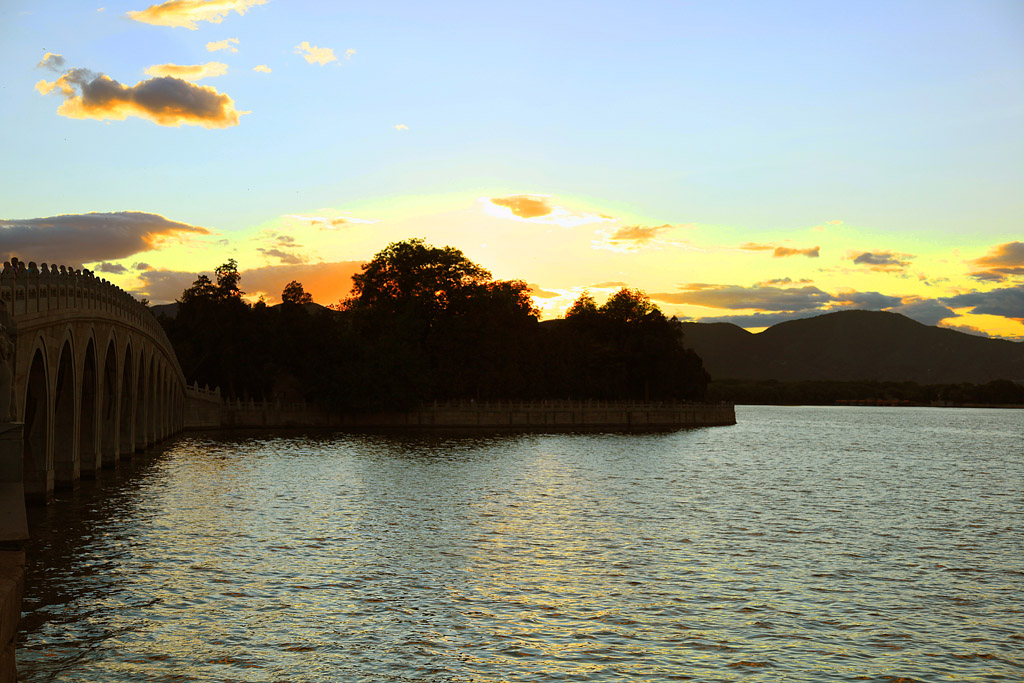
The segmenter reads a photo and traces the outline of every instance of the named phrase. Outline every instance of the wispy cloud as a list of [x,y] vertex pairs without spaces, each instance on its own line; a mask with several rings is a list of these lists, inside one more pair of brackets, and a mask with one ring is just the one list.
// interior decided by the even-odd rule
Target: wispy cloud
[[323,230],[333,230],[341,228],[348,225],[357,224],[373,224],[379,221],[376,219],[368,219],[353,217],[349,215],[345,214],[334,216],[290,214],[282,217],[285,223],[289,225],[301,225],[318,227]]
[[308,63],[324,65],[338,60],[331,48],[323,48],[312,45],[307,41],[304,41],[295,47],[295,53],[301,55]]
[[408,125],[402,124],[395,124],[394,128],[399,131],[408,131],[409,129]]
[[266,65],[258,65],[252,69],[255,71],[268,74],[272,72],[271,68]]
[[353,48],[350,48],[346,50],[345,55],[345,59],[347,60],[352,58],[353,56],[357,54],[357,50]]
[[235,110],[233,99],[211,87],[198,85],[172,76],[161,76],[140,82],[133,86],[125,86],[103,74],[77,68],[68,70],[54,82],[40,81],[36,84],[36,90],[45,95],[56,91],[65,98],[57,110],[60,115],[75,119],[123,120],[130,116],[143,118],[163,126],[177,127],[183,124],[203,126],[207,128],[222,128],[238,125],[239,116],[249,112]]
[[153,5],[141,11],[128,11],[127,16],[137,21],[154,25],[185,28],[196,31],[199,22],[221,23],[228,14],[233,11],[243,16],[251,7],[266,4],[269,0],[170,0],[158,5]]
[[749,309],[765,311],[797,311],[811,309],[819,309],[833,300],[833,296],[815,286],[809,286],[794,288],[783,288],[771,286],[760,286],[746,287],[735,285],[693,283],[681,286],[681,291],[649,294],[651,299],[675,304],[686,304],[725,309]]
[[265,256],[269,258],[277,259],[278,263],[292,265],[307,263],[309,259],[297,253],[286,251],[275,246],[274,248],[258,248],[257,250]]
[[1017,241],[999,245],[991,249],[989,253],[984,256],[969,262],[976,270],[970,273],[971,277],[980,280],[995,282],[1001,282],[1011,278],[1024,277],[1024,242]]
[[781,258],[793,256],[805,256],[811,258],[818,258],[820,255],[820,247],[816,246],[811,248],[793,248],[772,244],[750,243],[740,245],[740,249],[746,251],[771,251],[774,258]]
[[634,252],[649,248],[663,248],[667,246],[684,246],[686,242],[666,239],[665,235],[673,229],[687,226],[666,224],[655,226],[635,225],[611,227],[598,231],[598,238],[591,243],[595,249],[605,249],[621,253]]
[[158,214],[130,211],[108,213],[67,214],[44,218],[18,219],[0,219],[0,252],[7,258],[13,255],[28,261],[62,262],[71,255],[82,263],[89,263],[114,260],[158,248],[168,240],[180,239],[211,233],[207,228],[170,220]]
[[100,273],[105,273],[121,275],[128,272],[128,268],[120,264],[116,264],[104,262],[101,262],[93,266],[93,271]]
[[213,41],[206,43],[206,48],[209,52],[224,51],[229,51],[236,54],[239,50],[234,46],[240,43],[239,39],[235,38],[228,38],[220,41]]
[[527,287],[529,288],[531,297],[543,299],[556,298],[563,296],[560,293],[551,291],[545,290],[536,284],[528,284]]
[[41,61],[37,64],[36,68],[44,68],[59,73],[66,71],[66,59],[61,55],[47,52]]
[[178,65],[173,63],[154,65],[147,68],[145,74],[152,76],[168,76],[194,82],[206,78],[226,75],[228,68],[227,64],[219,62],[208,62],[200,65]]
[[847,256],[857,265],[867,266],[870,270],[880,272],[903,272],[910,266],[913,255],[896,253],[889,251],[872,251],[868,252],[852,253]]

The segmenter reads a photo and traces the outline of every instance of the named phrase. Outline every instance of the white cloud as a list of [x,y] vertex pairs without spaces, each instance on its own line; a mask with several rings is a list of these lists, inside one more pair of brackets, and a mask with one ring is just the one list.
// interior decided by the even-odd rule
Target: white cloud
[[317,63],[323,65],[337,60],[332,48],[323,48],[312,45],[307,41],[304,41],[295,47],[295,53],[302,55],[307,62],[311,64]]
[[235,53],[239,51],[233,45],[239,44],[239,39],[235,38],[229,38],[219,41],[212,41],[207,43],[206,47],[208,51],[213,52],[222,50],[226,50]]

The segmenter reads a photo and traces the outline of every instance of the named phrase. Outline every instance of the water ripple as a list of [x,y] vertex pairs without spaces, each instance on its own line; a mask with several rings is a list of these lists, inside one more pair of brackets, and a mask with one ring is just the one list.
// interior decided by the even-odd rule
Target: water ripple
[[19,659],[23,681],[669,681],[931,681],[1024,679],[1022,488],[1024,461],[1019,412],[911,409],[740,408],[736,427],[651,434],[466,435],[381,434],[189,436],[133,468],[124,468],[32,515],[34,535]]

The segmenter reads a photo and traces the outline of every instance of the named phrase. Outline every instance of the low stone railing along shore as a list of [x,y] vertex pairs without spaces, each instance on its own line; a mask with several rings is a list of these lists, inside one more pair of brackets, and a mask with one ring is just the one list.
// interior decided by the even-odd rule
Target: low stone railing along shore
[[263,401],[228,399],[222,401],[218,390],[188,387],[185,427],[195,429],[295,427],[338,428],[352,427],[565,429],[584,428],[615,428],[632,429],[712,426],[735,424],[734,405],[679,402],[541,400],[537,401],[495,401],[491,402],[459,401],[438,402],[403,411],[359,412],[340,413],[317,408],[302,402]]

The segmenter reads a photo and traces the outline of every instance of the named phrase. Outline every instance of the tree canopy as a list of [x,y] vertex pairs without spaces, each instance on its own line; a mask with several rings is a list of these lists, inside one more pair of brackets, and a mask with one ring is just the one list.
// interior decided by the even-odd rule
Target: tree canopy
[[312,295],[304,290],[303,285],[297,281],[291,280],[284,288],[281,295],[282,303],[287,304],[305,304],[313,302]]
[[683,346],[681,323],[665,317],[643,292],[623,287],[599,307],[587,291],[571,305],[564,319],[541,323],[528,286],[523,280],[497,280],[454,247],[432,247],[419,238],[389,244],[353,277],[353,294],[333,310],[297,306],[312,300],[299,281],[289,282],[282,291],[282,306],[250,305],[243,299],[238,264],[232,259],[215,270],[216,282],[203,275],[182,293],[176,317],[162,319],[188,380],[221,387],[228,396],[303,399],[345,410],[405,409],[426,401],[453,399],[499,400],[520,399],[690,399],[702,397],[709,379],[698,356]]

